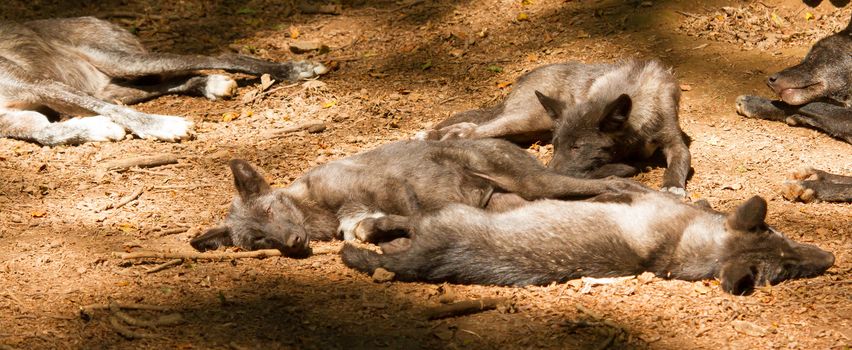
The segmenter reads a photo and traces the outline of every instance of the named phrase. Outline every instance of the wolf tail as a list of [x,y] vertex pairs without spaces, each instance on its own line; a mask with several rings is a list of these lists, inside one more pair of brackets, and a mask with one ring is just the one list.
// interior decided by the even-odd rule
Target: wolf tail
[[381,267],[381,260],[382,256],[377,253],[367,249],[359,248],[351,244],[345,243],[341,251],[341,256],[345,265],[351,268],[370,274],[374,272],[376,268]]

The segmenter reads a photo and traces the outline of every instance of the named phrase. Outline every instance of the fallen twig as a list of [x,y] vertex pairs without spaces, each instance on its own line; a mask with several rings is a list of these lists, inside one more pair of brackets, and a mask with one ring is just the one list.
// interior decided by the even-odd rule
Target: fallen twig
[[160,166],[170,164],[174,164],[178,162],[178,160],[176,156],[165,154],[160,155],[146,156],[142,156],[105,162],[103,166],[107,171],[118,170],[124,170],[135,166],[140,168]]
[[505,302],[506,298],[482,298],[482,299],[462,301],[450,304],[442,305],[427,309],[426,314],[427,319],[432,320],[450,317],[460,316],[489,310],[496,309],[498,305]]
[[173,313],[161,316],[154,320],[141,320],[127,314],[122,311],[115,302],[110,302],[110,310],[115,317],[127,324],[131,326],[142,327],[150,327],[176,325],[183,323],[184,319],[180,313]]
[[[165,306],[145,304],[135,303],[126,303],[114,302],[119,308],[124,309],[146,310],[153,311],[167,311],[171,309]],[[110,309],[110,303],[101,303],[95,304],[86,305],[79,308],[83,312],[90,313],[95,310],[103,310]]]
[[156,336],[146,333],[134,331],[121,324],[121,321],[115,316],[110,316],[110,324],[115,331],[120,335],[128,340],[144,338],[151,338]]
[[153,186],[152,189],[155,190],[166,190],[187,189],[191,189],[208,187],[212,187],[214,185],[204,184],[195,184],[191,185],[171,185]]
[[[116,252],[114,255],[124,260],[150,258],[167,259],[184,259],[207,260],[237,259],[248,258],[262,258],[283,256],[279,250],[271,249],[241,252],[168,252],[142,251],[126,253]],[[313,248],[312,255],[319,255],[334,254],[338,253],[339,249],[335,248]]]
[[161,176],[172,176],[173,174],[158,172],[143,169],[133,168],[128,168],[127,171],[152,175]]
[[700,17],[694,14],[682,11],[677,10],[675,12],[684,16],[694,18],[700,18]]
[[145,189],[145,186],[139,186],[133,193],[126,197],[125,197],[118,202],[113,204],[113,203],[108,204],[98,211],[104,211],[110,209],[116,209],[120,208],[141,196]]
[[319,122],[308,122],[302,124],[286,128],[271,131],[267,132],[263,135],[264,138],[269,139],[283,136],[287,134],[304,130],[307,130],[308,132],[315,133],[323,131],[326,127],[325,123]]
[[169,229],[160,231],[157,233],[159,237],[163,237],[169,235],[177,234],[185,232],[190,230],[192,228],[188,227],[176,227],[178,228]]
[[160,264],[150,269],[146,270],[146,273],[151,274],[151,273],[155,273],[166,269],[170,267],[176,266],[182,264],[184,260],[182,259],[174,259],[162,264]]

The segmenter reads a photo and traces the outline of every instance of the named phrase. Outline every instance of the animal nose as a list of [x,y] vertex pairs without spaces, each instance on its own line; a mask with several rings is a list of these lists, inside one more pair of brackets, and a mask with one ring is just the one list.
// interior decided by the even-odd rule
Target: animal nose
[[768,84],[774,84],[778,79],[779,75],[777,73],[768,77]]
[[290,248],[299,247],[304,245],[305,241],[305,236],[304,238],[302,234],[291,234],[287,241],[287,246]]
[[825,262],[824,266],[827,268],[825,269],[829,268],[834,265],[835,259],[835,258],[834,254],[830,252],[826,252],[825,258]]

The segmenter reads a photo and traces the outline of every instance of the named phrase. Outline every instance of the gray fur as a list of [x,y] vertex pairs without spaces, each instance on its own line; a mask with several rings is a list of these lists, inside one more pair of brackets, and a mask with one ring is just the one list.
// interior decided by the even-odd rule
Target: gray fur
[[[118,140],[124,137],[125,129],[142,138],[149,137],[167,141],[175,141],[189,137],[192,123],[180,117],[145,114],[118,104],[134,103],[172,92],[205,96],[213,99],[232,95],[237,84],[231,78],[221,75],[199,76],[194,71],[206,69],[218,69],[259,75],[268,72],[275,80],[296,80],[324,73],[327,69],[321,64],[309,62],[274,63],[238,55],[227,55],[216,57],[148,52],[132,34],[109,22],[89,17],[0,23],[0,137],[9,137],[33,141],[47,145],[72,144],[85,142]],[[98,118],[73,119],[63,123],[50,123],[47,116],[57,113],[79,116],[99,115]]]
[[[766,84],[779,96],[780,100],[771,100],[761,97],[744,95],[737,98],[736,104],[737,112],[747,117],[786,122],[790,125],[800,125],[814,128],[848,143],[852,143],[852,18],[847,28],[815,43],[801,63],[783,70],[769,77]],[[852,182],[848,177],[830,174],[817,170],[812,170],[811,179],[799,180],[787,184],[785,195],[789,198],[805,201],[818,200],[837,202],[852,202]]]
[[[384,145],[372,150],[328,163],[311,170],[286,188],[270,189],[261,175],[245,161],[232,160],[231,167],[239,195],[234,200],[224,224],[193,240],[191,245],[200,250],[214,249],[223,245],[237,245],[246,249],[283,248],[306,251],[308,240],[327,240],[335,237],[348,239],[379,240],[358,225],[366,219],[394,215],[411,216],[417,213],[434,211],[452,203],[485,208],[493,197],[500,198],[497,210],[505,210],[535,199],[591,196],[611,192],[648,190],[643,186],[626,179],[578,179],[558,174],[544,167],[524,150],[506,141],[495,139],[479,140],[417,141],[400,141]],[[300,237],[298,247],[286,246],[294,234]],[[514,194],[503,198],[504,193]]]
[[[663,188],[683,195],[690,164],[690,154],[678,121],[680,89],[671,71],[658,61],[627,60],[612,64],[587,64],[576,62],[548,65],[537,68],[519,78],[507,99],[495,107],[460,113],[438,124],[436,129],[422,136],[435,139],[500,137],[518,142],[542,141],[552,135],[555,156],[549,166],[567,175],[597,178],[609,176],[632,176],[639,170],[619,162],[632,157],[648,157],[657,147],[661,148],[666,157],[668,167],[665,175]],[[623,94],[628,97],[630,107],[625,110],[613,109],[613,105]],[[614,117],[623,118],[613,122]]]
[[814,45],[800,64],[787,68],[769,77],[767,83],[781,101],[772,101],[762,97],[741,95],[737,100],[737,112],[747,117],[780,121],[785,121],[789,124],[808,126],[822,131],[841,140],[852,143],[852,19],[844,30],[822,39]]
[[461,205],[450,205],[437,212],[410,217],[408,223],[395,218],[396,228],[407,230],[412,238],[401,238],[410,241],[381,254],[347,244],[342,251],[343,262],[353,268],[370,273],[378,266],[394,272],[400,280],[495,285],[542,285],[586,276],[605,277],[629,275],[649,271],[661,277],[688,280],[697,280],[718,277],[726,291],[735,294],[747,293],[753,286],[820,274],[834,264],[834,255],[814,246],[798,243],[788,239],[765,224],[766,202],[757,196],[727,215],[701,207],[685,204],[670,194],[647,192],[629,195],[630,200],[576,201],[539,200],[506,212],[496,213]]

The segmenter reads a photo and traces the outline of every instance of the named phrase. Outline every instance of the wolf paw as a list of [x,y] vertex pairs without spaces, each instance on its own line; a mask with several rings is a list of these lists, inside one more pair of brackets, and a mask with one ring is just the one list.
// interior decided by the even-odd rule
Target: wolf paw
[[685,189],[680,187],[664,187],[659,191],[671,193],[681,198],[683,198],[687,197],[687,193]]
[[172,142],[192,138],[192,133],[193,123],[181,117],[158,115],[145,115],[138,121],[137,125],[131,128],[131,132],[141,138],[152,138],[163,141]]
[[215,74],[207,76],[206,85],[203,92],[205,97],[211,100],[217,100],[218,98],[231,97],[236,93],[237,87],[236,81],[230,77],[223,75]]
[[820,179],[820,171],[810,167],[805,167],[807,168],[802,168],[794,171],[790,173],[788,178],[791,180],[816,180]]
[[806,187],[805,183],[801,181],[785,181],[782,190],[782,196],[786,199],[792,201],[799,201],[807,203],[814,201],[816,198],[816,193],[813,189]]
[[440,140],[457,139],[463,139],[472,138],[475,134],[478,125],[473,123],[465,122],[451,125],[441,129],[440,132],[442,135]]
[[67,126],[81,130],[82,137],[88,142],[96,142],[115,141],[123,139],[126,134],[125,129],[108,118],[103,116],[92,116],[94,117],[76,118],[63,122]]
[[294,81],[312,78],[326,73],[330,70],[326,66],[321,63],[317,62],[309,61],[299,61],[295,62],[292,62],[291,71],[288,80]]

